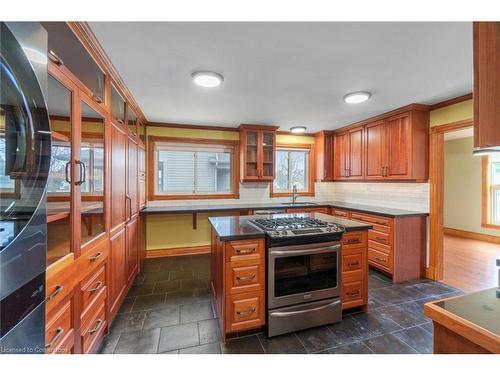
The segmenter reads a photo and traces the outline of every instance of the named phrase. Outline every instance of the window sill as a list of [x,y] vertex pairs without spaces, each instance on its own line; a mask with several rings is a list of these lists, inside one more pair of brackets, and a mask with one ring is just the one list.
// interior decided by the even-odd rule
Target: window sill
[[487,223],[483,223],[482,222],[481,227],[486,228],[500,230],[500,224],[493,224]]
[[229,194],[208,194],[186,195],[159,195],[149,196],[149,200],[153,201],[162,200],[185,200],[208,199],[239,199],[239,194],[235,193],[231,193]]

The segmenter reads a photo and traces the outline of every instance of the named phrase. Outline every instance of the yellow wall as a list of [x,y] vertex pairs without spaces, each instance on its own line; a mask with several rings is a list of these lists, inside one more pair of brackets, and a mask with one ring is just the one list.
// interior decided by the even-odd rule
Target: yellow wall
[[466,101],[458,103],[445,107],[434,110],[430,112],[430,126],[432,127],[446,124],[459,121],[468,120],[473,118],[473,103],[472,99]]
[[[198,214],[197,229],[193,229],[192,220],[192,214],[172,215],[149,215],[147,218],[147,249],[149,250],[185,247],[204,246],[210,244],[210,228],[208,220],[208,216],[220,216],[232,214],[218,212],[216,213]],[[239,140],[239,133],[234,131],[212,130],[177,128],[166,128],[151,126],[147,128],[147,135],[171,137],[201,138],[208,139],[233,140]],[[315,138],[312,136],[291,135],[277,134],[277,144],[288,144],[292,143],[301,144],[314,144]],[[183,201],[177,201],[175,205],[183,206]],[[239,201],[235,199],[235,204]]]
[[492,235],[500,236],[500,231],[481,227],[482,205],[482,164],[481,157],[472,155],[473,141],[472,137],[461,139],[445,141],[445,151],[444,190],[444,226],[450,228]]

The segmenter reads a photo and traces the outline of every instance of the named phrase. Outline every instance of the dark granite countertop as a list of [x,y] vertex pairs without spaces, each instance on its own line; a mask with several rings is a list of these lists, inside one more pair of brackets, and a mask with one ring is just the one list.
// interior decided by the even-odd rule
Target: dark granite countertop
[[466,320],[473,324],[482,328],[492,333],[500,338],[500,299],[496,294],[496,288],[485,290],[447,299],[441,301],[433,302],[434,305],[458,317]]
[[258,210],[284,209],[291,208],[312,208],[331,207],[345,209],[354,211],[374,214],[389,217],[427,216],[429,213],[390,208],[356,204],[339,202],[331,201],[333,202],[317,202],[313,205],[309,204],[301,204],[299,201],[296,205],[277,203],[234,204],[216,205],[205,205],[158,207],[148,207],[142,210],[141,214],[145,215],[156,214],[171,214],[192,213],[249,210],[249,209]]
[[265,236],[265,232],[248,222],[249,220],[259,218],[290,217],[312,217],[316,218],[344,226],[347,231],[367,230],[372,228],[372,226],[367,224],[342,218],[319,213],[297,213],[295,214],[283,214],[261,215],[234,216],[214,217],[209,217],[209,221],[221,240],[233,240],[242,239],[261,238]]

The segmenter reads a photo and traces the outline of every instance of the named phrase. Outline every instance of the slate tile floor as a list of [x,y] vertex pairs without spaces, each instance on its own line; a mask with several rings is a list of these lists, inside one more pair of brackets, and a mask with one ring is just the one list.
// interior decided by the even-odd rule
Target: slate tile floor
[[275,354],[288,353],[297,354],[316,353],[321,354],[432,353],[432,323],[423,313],[423,304],[429,301],[463,293],[445,284],[424,280],[394,285],[384,275],[370,270],[369,281],[369,312],[353,311],[344,314],[342,322],[276,337],[269,339],[264,331],[229,339],[225,344],[221,342],[220,333],[211,306],[209,291],[210,257],[205,255],[170,258],[146,259],[144,270],[137,278],[101,347],[101,353],[217,354],[224,353],[251,354]]

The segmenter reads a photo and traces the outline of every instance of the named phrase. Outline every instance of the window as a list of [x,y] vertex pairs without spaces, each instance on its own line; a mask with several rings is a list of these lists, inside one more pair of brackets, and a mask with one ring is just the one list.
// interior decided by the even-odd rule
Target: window
[[500,227],[500,156],[483,156],[483,226]]
[[238,179],[236,153],[237,142],[197,140],[187,139],[185,141],[177,139],[170,141],[166,138],[151,137],[150,142],[153,146],[153,165],[155,169],[153,173],[155,179],[154,184],[154,191],[150,199],[169,199],[238,198]]
[[271,196],[287,196],[292,194],[294,184],[300,195],[314,195],[314,190],[313,179],[311,175],[313,170],[312,165],[312,145],[278,145],[276,151],[276,163],[275,167],[276,171],[276,177],[272,186],[271,192]]

